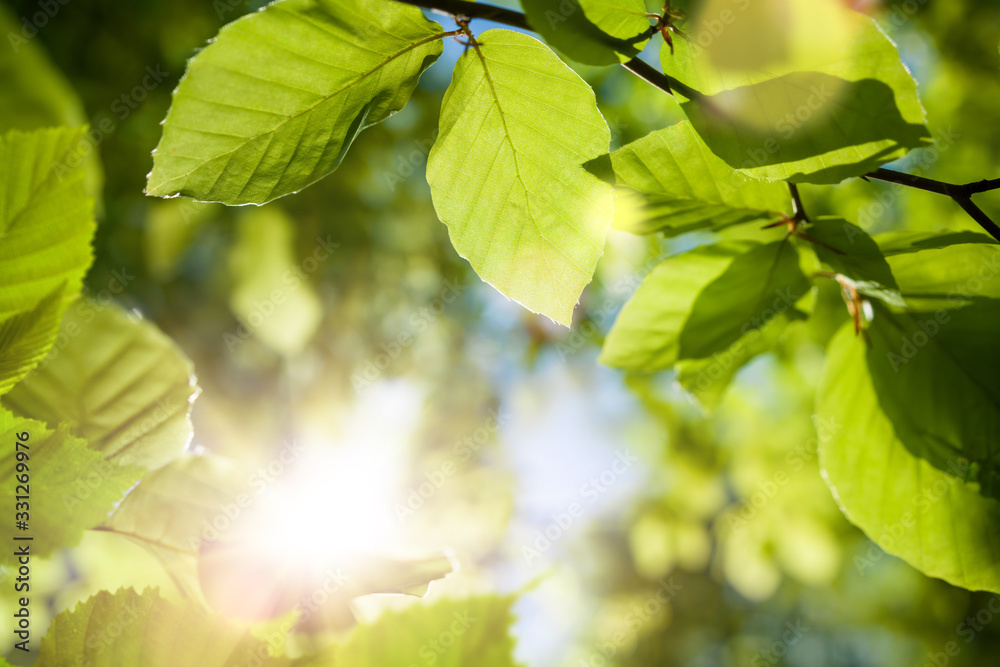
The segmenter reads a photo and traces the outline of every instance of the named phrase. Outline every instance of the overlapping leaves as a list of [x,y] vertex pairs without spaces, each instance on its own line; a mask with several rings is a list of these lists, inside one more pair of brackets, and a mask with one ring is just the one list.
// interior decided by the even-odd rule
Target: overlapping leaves
[[308,186],[337,168],[358,133],[404,107],[421,73],[442,53],[440,26],[424,18],[419,9],[386,0],[284,0],[223,27],[216,40],[190,61],[187,73],[176,90],[147,185],[148,194],[160,196],[179,194],[201,200],[231,204],[262,203]]
[[583,168],[582,164],[607,152],[610,134],[590,87],[540,42],[525,35],[505,30],[490,30],[476,38],[477,44],[460,59],[443,102],[439,136],[428,158],[427,175],[438,216],[448,225],[453,246],[470,262],[482,279],[530,309],[568,326],[582,289],[590,282],[612,218],[611,188]]

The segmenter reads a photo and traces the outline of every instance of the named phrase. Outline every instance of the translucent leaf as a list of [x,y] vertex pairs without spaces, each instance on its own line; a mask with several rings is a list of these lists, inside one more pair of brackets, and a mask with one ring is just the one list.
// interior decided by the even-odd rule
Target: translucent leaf
[[461,56],[443,103],[439,136],[428,158],[427,175],[438,216],[448,225],[452,242],[459,254],[468,259],[481,278],[526,307],[568,326],[582,290],[591,280],[612,219],[611,188],[580,165],[607,152],[610,134],[589,86],[546,47],[529,36],[505,30],[489,30],[477,38],[479,44]]
[[244,491],[240,486],[233,463],[223,457],[183,455],[145,477],[140,485],[129,494],[102,528],[124,536],[149,550],[163,565],[181,592],[189,597],[202,600],[197,567],[198,553],[202,540],[215,538],[227,529],[243,510],[240,494]]
[[12,387],[45,358],[56,339],[63,310],[63,298],[61,289],[54,292],[40,302],[32,309],[10,317],[0,323],[0,395],[7,393]]
[[10,131],[0,138],[0,319],[34,307],[55,290],[64,288],[64,297],[68,302],[80,291],[83,278],[92,261],[91,241],[95,230],[91,202],[84,191],[84,172],[81,166],[72,167],[66,160],[67,155],[78,143],[83,134],[83,129],[50,129],[31,132]]
[[791,214],[791,198],[786,185],[748,181],[709,151],[688,122],[684,121],[662,130],[656,131],[611,153],[610,158],[617,186],[638,192],[646,203],[641,216],[627,231],[643,234],[658,232],[671,236],[698,230],[720,230],[733,225],[760,220],[776,220],[784,213]]
[[951,311],[893,313],[881,308],[876,310],[869,332],[871,347],[866,357],[871,379],[883,411],[893,424],[896,436],[914,455],[924,458],[942,470],[952,470],[957,466],[967,468],[960,476],[964,479],[978,482],[983,495],[1000,498],[1000,380],[995,371],[1000,362],[996,341],[1000,328],[1000,301],[990,301]]
[[937,238],[925,238],[915,244],[893,250],[887,258],[905,299],[912,307],[926,310],[960,308],[972,303],[988,299],[1000,299],[1000,246],[988,237],[972,235],[956,238],[953,234]]
[[[912,454],[897,436],[893,424],[882,408],[866,359],[866,344],[854,335],[849,323],[833,338],[817,400],[817,411],[823,427],[820,433],[820,458],[825,478],[846,516],[886,551],[900,557],[924,573],[968,589],[1000,592],[1000,564],[994,555],[1000,552],[1000,535],[995,528],[1000,522],[1000,502],[980,495],[976,487]],[[854,564],[864,572],[867,560],[859,557]],[[925,387],[913,387],[912,392],[922,391]],[[938,381],[930,378],[927,384],[932,385]]]
[[[0,561],[5,564],[16,563],[15,546],[27,545],[32,556],[48,557],[58,548],[78,544],[84,531],[103,522],[129,488],[142,476],[143,470],[104,460],[100,454],[88,448],[86,442],[73,436],[64,424],[53,430],[40,422],[16,416],[0,408],[0,433],[10,449],[0,461],[0,503],[11,512],[8,536],[29,535],[32,541],[12,541]],[[25,520],[27,528],[22,534],[15,530],[14,519]],[[17,451],[26,452],[27,458],[19,462]],[[23,442],[27,447],[16,447],[16,442]],[[13,512],[26,512],[15,517]]]
[[[700,42],[676,38],[674,55],[665,45],[661,52],[663,71],[687,85],[675,90],[690,120],[712,151],[732,167],[754,178],[771,181],[833,183],[862,174],[931,142],[913,79],[902,64],[895,47],[871,19],[834,0],[760,0],[735,10],[728,1],[710,0],[686,29],[690,34],[714,37]],[[710,29],[725,10],[735,15],[721,31]]]
[[624,62],[636,56],[644,47],[649,39],[651,23],[645,16],[645,6],[643,0],[521,0],[530,26],[550,45],[571,59],[587,65],[604,66]]
[[801,231],[811,243],[799,245],[811,248],[825,265],[837,273],[850,279],[860,294],[879,299],[894,307],[905,308],[906,304],[900,292],[895,278],[889,265],[876,242],[862,229],[843,219],[829,217],[819,219]]
[[42,641],[36,667],[63,667],[67,665],[84,664],[90,667],[235,667],[242,665],[261,667],[288,667],[292,662],[286,658],[270,657],[267,643],[253,637],[248,628],[233,625],[220,616],[207,613],[193,600],[175,603],[163,599],[156,589],[148,589],[140,594],[130,587],[113,593],[103,591],[55,617]]
[[[10,48],[0,49],[0,127],[7,129],[30,130],[60,126],[78,127],[89,122],[84,107],[69,83],[49,59],[38,39],[23,39],[20,32],[23,26],[5,7],[0,6],[0,34],[6,37]],[[74,148],[86,173],[85,180],[87,194],[99,202],[103,183],[103,173],[97,148],[92,142],[81,137]]]
[[800,270],[796,250],[785,241],[763,245],[752,242],[727,242],[709,246],[703,246],[666,260],[653,270],[622,310],[605,342],[599,361],[608,365],[631,370],[652,371],[668,368],[681,359],[704,359],[723,352],[750,332],[760,328],[782,314],[799,317],[795,304],[809,292],[810,284]]
[[3,398],[4,405],[22,415],[51,424],[67,423],[73,435],[84,438],[91,448],[102,452],[110,461],[156,469],[182,452],[191,437],[190,404],[198,393],[191,363],[170,339],[149,322],[130,317],[119,308],[84,301],[69,310],[63,319],[60,336],[66,343],[54,347],[46,360]]
[[[270,206],[252,211],[240,220],[236,243],[229,254],[229,267],[234,283],[230,298],[230,308],[248,331],[265,345],[286,356],[293,356],[301,352],[318,328],[322,315],[322,305],[312,285],[294,254],[294,224],[278,207]],[[226,334],[227,347],[235,342],[231,334]]]
[[425,605],[413,605],[401,611],[386,611],[372,624],[358,626],[342,644],[331,648],[314,657],[295,662],[296,667],[325,667],[329,665],[349,665],[353,667],[391,667],[415,664],[432,664],[438,667],[463,667],[470,665],[485,667],[514,667],[518,664],[513,657],[514,643],[510,631],[513,620],[511,611],[512,597],[480,596],[466,599],[448,599]]
[[442,52],[440,26],[425,19],[419,9],[386,0],[286,0],[232,22],[221,30],[217,38],[189,62],[188,71],[175,92],[147,184],[147,194],[158,196],[182,195],[201,200],[231,204],[262,203],[304,188],[335,170],[355,137],[362,130],[387,118],[405,105],[421,74]]

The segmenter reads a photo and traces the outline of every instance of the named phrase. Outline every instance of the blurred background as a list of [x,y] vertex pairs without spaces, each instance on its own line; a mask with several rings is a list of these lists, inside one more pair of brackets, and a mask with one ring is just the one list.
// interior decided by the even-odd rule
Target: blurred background
[[[431,597],[521,591],[515,628],[517,659],[530,666],[656,665],[694,667],[723,665],[898,666],[1000,664],[1000,625],[986,607],[992,596],[949,587],[883,552],[843,518],[819,472],[815,448],[827,425],[813,423],[812,401],[828,338],[848,316],[836,289],[820,289],[814,317],[792,326],[779,346],[742,369],[725,395],[695,398],[681,391],[671,373],[631,377],[596,364],[596,355],[615,314],[658,259],[712,239],[706,234],[664,240],[612,231],[593,284],[585,291],[571,331],[530,313],[481,282],[453,249],[431,203],[423,172],[452,66],[464,47],[451,40],[402,113],[362,134],[337,172],[306,190],[266,206],[238,208],[145,198],[143,188],[171,96],[187,60],[225,24],[261,4],[234,0],[71,0],[33,38],[79,99],[56,117],[4,118],[15,126],[86,122],[102,131],[95,147],[103,169],[91,177],[100,198],[95,263],[86,283],[94,296],[125,282],[115,300],[140,311],[176,340],[194,362],[203,392],[194,407],[195,447],[266,466],[291,439],[319,441],[335,455],[349,449],[353,495],[302,510],[317,531],[336,530],[359,505],[383,512],[383,540],[406,553],[452,548],[461,570],[431,587]],[[984,0],[853,2],[876,19],[897,43],[919,86],[937,148],[916,152],[894,167],[957,183],[999,176],[1000,3]],[[172,584],[151,555],[114,534],[88,533],[81,545],[35,567],[36,583],[54,615],[102,588]],[[973,229],[971,221],[946,198],[855,180],[838,186],[801,188],[810,214],[839,213],[868,231]],[[576,68],[595,89],[617,147],[682,118],[673,100],[619,68]],[[5,22],[16,26],[39,10],[37,0],[7,1]],[[381,596],[357,600],[362,619],[411,600]],[[992,217],[1000,217],[1000,194],[980,200]],[[951,640],[962,646],[958,656],[937,656]],[[657,63],[658,36],[642,56]],[[742,230],[734,233],[780,237],[781,231]],[[2,605],[12,605],[10,586],[1,587]],[[619,215],[628,216],[630,201],[619,201]],[[328,469],[332,481],[347,469]]]

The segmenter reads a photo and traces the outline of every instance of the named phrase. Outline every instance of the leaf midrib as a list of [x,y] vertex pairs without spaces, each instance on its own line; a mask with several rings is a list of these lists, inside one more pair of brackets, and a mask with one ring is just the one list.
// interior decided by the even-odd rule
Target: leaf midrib
[[320,106],[369,77],[403,55],[419,47],[439,39],[444,39],[452,33],[442,31],[409,44],[404,48],[391,55],[368,70],[363,72],[340,88],[320,98],[314,103],[295,113],[287,116],[273,128],[255,136],[245,138],[243,142],[226,152],[217,154],[200,162],[188,171],[163,181],[150,194],[157,194],[163,191],[164,187],[173,182],[186,178],[209,163],[231,156],[253,142],[258,140],[267,135],[275,135],[288,123],[297,118],[314,111]]

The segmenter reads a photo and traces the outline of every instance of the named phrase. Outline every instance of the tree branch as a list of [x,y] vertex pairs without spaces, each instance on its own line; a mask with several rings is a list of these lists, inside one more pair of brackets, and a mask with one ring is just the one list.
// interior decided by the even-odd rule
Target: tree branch
[[880,168],[864,176],[868,179],[874,179],[898,184],[950,197],[976,222],[996,240],[1000,243],[1000,226],[995,222],[971,200],[971,195],[996,189],[1000,189],[1000,179],[984,180],[962,185],[954,184]]
[[793,207],[793,220],[797,222],[809,222],[800,195],[799,191],[796,184],[788,182],[788,186],[791,195]]
[[[963,185],[956,185],[890,170],[879,168],[864,177],[891,182],[914,188],[949,196],[995,239],[1000,243],[1000,227],[987,216],[971,199],[971,195],[1000,188],[1000,179],[984,180]],[[524,13],[500,7],[464,0],[396,0],[405,4],[421,7],[450,17],[457,22],[475,19],[487,20],[534,32]],[[622,66],[653,86],[671,95],[676,91],[688,99],[701,97],[700,93],[672,77],[664,74],[640,59],[634,58],[626,62]],[[807,220],[796,185],[789,183],[796,220]]]
[[[402,3],[425,8],[435,13],[446,15],[454,19],[483,19],[530,31],[534,30],[523,13],[495,6],[464,0],[397,0]],[[677,80],[662,73],[640,59],[634,58],[621,65],[650,84],[668,94],[673,95],[675,90],[689,98],[697,96],[697,92]]]

